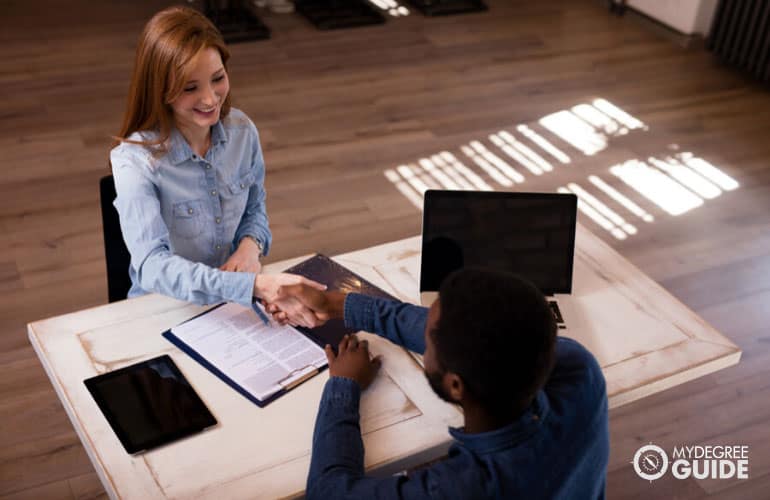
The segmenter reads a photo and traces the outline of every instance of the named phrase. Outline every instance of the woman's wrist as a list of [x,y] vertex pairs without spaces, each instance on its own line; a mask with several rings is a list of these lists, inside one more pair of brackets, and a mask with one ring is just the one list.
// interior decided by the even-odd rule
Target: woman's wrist
[[266,280],[260,278],[265,278],[265,275],[257,273],[255,276],[253,288],[253,296],[256,298],[262,298],[265,292],[264,287],[264,281]]
[[239,243],[239,247],[245,244],[254,247],[257,251],[260,256],[263,254],[263,250],[264,248],[261,242],[260,242],[254,237],[250,235],[246,235],[241,239]]

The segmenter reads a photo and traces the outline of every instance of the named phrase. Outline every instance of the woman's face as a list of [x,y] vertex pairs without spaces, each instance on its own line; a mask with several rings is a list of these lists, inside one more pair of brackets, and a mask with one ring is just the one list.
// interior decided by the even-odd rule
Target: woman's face
[[218,51],[212,47],[203,50],[191,61],[192,69],[184,86],[182,92],[170,105],[173,111],[176,126],[182,130],[197,133],[203,132],[208,133],[210,127],[218,122],[222,105],[229,92],[229,80]]

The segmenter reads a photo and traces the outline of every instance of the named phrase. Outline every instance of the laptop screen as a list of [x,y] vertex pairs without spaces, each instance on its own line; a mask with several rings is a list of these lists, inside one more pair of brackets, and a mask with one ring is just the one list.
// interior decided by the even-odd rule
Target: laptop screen
[[544,294],[571,293],[576,222],[577,197],[572,194],[455,191],[441,190],[430,190],[425,193],[423,221],[420,291],[437,291],[443,279],[454,270],[466,267],[480,267],[511,272],[526,278],[535,284]]

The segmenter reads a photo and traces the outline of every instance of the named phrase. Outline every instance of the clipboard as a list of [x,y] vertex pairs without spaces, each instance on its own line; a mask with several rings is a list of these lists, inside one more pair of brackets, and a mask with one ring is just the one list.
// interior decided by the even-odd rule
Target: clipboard
[[[363,294],[395,300],[395,298],[352,271],[321,254],[316,255],[286,270],[286,272],[300,275],[326,285],[331,290]],[[276,383],[282,388],[263,399],[260,399],[231,378],[213,363],[176,335],[170,329],[162,333],[162,336],[241,395],[259,407],[264,407],[326,369],[328,365],[317,367],[311,364],[293,371]],[[315,328],[298,327],[294,329],[323,349],[326,344],[337,346],[344,335],[354,333],[355,330],[345,327],[343,319],[335,319]],[[221,303],[182,323],[187,323],[226,305]]]
[[[398,300],[364,278],[322,254],[318,254],[300,263],[285,270],[284,272],[300,275],[326,285],[328,290],[362,294],[392,300]],[[333,319],[318,327],[314,328],[298,327],[297,329],[323,348],[327,343],[336,349],[345,334],[355,334],[357,330],[345,327],[343,319]]]
[[[170,329],[162,333],[162,336],[213,374],[241,395],[259,407],[264,407],[309,379],[328,368],[328,365],[318,368],[309,366],[305,367],[304,371],[296,377],[291,376],[296,372],[292,372],[288,377],[278,382],[289,381],[283,385],[283,388],[264,399],[260,400],[227,375],[174,334]],[[220,304],[217,308],[224,304]]]

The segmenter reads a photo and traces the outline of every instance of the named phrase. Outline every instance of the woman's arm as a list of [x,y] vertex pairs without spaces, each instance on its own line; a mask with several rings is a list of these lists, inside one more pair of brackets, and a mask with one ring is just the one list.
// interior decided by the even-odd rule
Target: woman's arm
[[140,287],[147,292],[156,292],[183,300],[203,304],[227,301],[249,306],[252,302],[255,274],[246,272],[225,272],[200,263],[193,262],[172,253],[170,249],[169,230],[162,217],[158,191],[150,177],[149,168],[144,173],[141,167],[132,163],[142,161],[136,157],[130,158],[113,151],[111,156],[117,197],[114,203],[119,215],[122,234],[131,256],[131,265],[134,270]]

